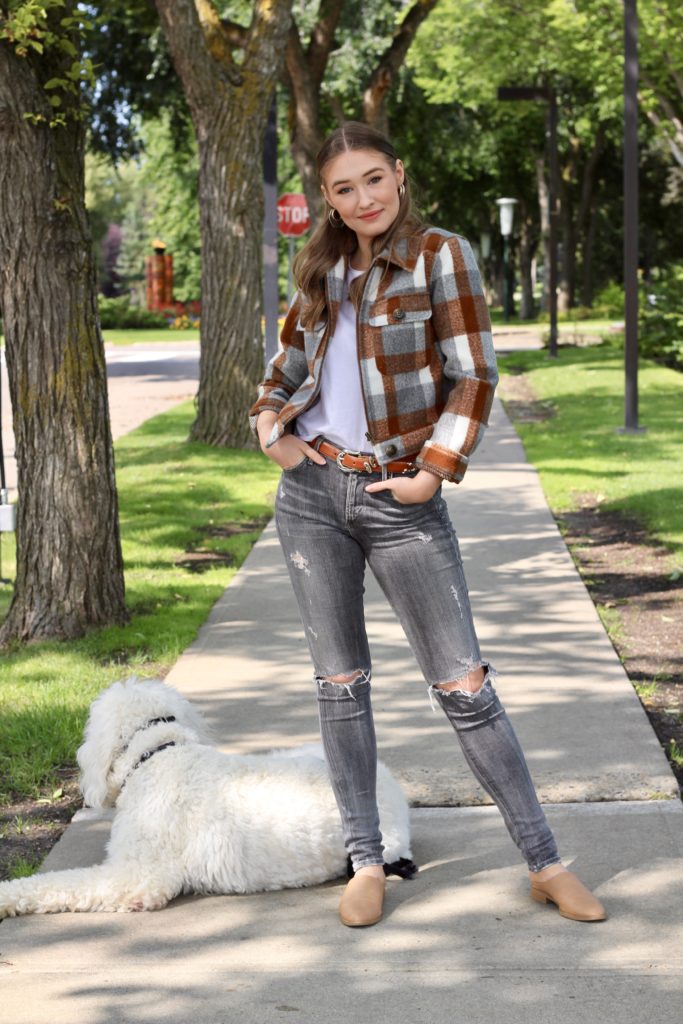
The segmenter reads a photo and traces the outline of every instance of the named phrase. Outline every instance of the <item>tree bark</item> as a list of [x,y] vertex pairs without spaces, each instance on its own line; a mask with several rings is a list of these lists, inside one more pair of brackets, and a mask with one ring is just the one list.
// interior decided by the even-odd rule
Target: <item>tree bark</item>
[[320,125],[320,91],[335,33],[344,5],[343,0],[321,0],[317,21],[312,33],[308,48],[304,51],[295,20],[290,26],[285,57],[284,78],[290,97],[288,119],[291,149],[298,170],[300,174],[312,224],[316,223],[323,211],[323,203],[316,171],[316,157],[323,140]]
[[[338,23],[344,7],[344,0],[321,0],[318,16],[308,47],[304,50],[295,21],[291,25],[287,44],[284,79],[290,96],[289,126],[292,154],[301,177],[312,223],[316,223],[324,209],[316,169],[316,157],[323,140],[320,124],[320,91]],[[403,63],[420,25],[435,5],[436,0],[417,0],[400,25],[396,28],[391,41],[371,75],[363,96],[363,120],[387,133],[388,129],[385,103],[396,74]],[[330,103],[339,122],[345,118],[332,97]]]
[[[202,247],[202,306],[200,376],[196,418],[191,431],[192,438],[214,445],[256,448],[246,414],[264,367],[261,328],[262,286],[263,171],[262,166],[264,135],[273,92],[280,71],[290,20],[291,0],[255,0],[250,28],[236,33],[221,21],[211,0],[155,0],[174,66],[184,89],[197,135],[199,159],[199,194]],[[236,44],[243,52],[239,63],[232,53]]]
[[401,23],[396,27],[390,44],[382,55],[370,78],[363,97],[363,115],[366,122],[388,135],[389,129],[386,108],[386,99],[391,89],[395,76],[405,60],[408,51],[420,26],[434,7],[438,0],[417,0]]
[[[91,627],[125,622],[126,612],[103,341],[98,320],[96,267],[84,198],[85,127],[80,115],[80,96],[65,95],[59,110],[67,114],[65,126],[48,126],[55,112],[42,85],[52,77],[64,77],[74,58],[54,47],[20,58],[9,41],[0,39],[0,304],[4,317],[7,364],[14,422],[19,494],[17,525],[17,579],[11,605],[0,633],[0,642],[78,637]],[[51,10],[48,17],[51,29],[63,37],[59,19],[73,14],[74,3],[68,0],[65,7]],[[43,115],[36,124],[23,116],[27,111]]]

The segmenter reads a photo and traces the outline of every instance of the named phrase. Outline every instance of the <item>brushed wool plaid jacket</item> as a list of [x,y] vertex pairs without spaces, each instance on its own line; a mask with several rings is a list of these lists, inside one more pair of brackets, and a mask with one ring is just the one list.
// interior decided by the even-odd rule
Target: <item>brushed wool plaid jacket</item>
[[[462,236],[431,226],[382,250],[369,269],[357,318],[357,343],[361,383],[369,429],[368,442],[380,466],[403,457],[414,457],[417,466],[459,484],[487,425],[498,376],[490,322],[478,268],[469,242]],[[281,331],[281,348],[270,361],[249,414],[251,430],[256,434],[256,417],[267,408],[279,413],[265,447],[269,447],[285,433],[286,426],[317,400],[326,348],[333,333],[342,298],[347,260],[342,256],[325,277],[329,320],[304,331],[299,319],[302,297],[296,293]]]

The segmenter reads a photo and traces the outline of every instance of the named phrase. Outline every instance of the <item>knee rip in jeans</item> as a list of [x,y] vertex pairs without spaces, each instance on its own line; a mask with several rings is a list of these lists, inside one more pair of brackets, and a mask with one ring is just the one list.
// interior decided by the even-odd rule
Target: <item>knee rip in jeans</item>
[[352,691],[353,685],[359,681],[370,683],[371,679],[371,675],[370,670],[358,669],[351,673],[339,673],[333,676],[329,676],[318,674],[314,675],[317,684],[329,683],[334,684],[345,690],[350,697],[355,700],[356,698]]
[[[497,672],[491,663],[487,661],[481,661],[476,665],[468,665],[468,671],[454,680],[441,682],[429,685],[428,690],[432,710],[436,711],[433,692],[437,690],[443,693],[457,695],[472,699],[478,695]],[[470,674],[480,668],[484,669],[484,675],[479,684],[473,689],[463,686],[455,685],[464,681],[469,681]]]

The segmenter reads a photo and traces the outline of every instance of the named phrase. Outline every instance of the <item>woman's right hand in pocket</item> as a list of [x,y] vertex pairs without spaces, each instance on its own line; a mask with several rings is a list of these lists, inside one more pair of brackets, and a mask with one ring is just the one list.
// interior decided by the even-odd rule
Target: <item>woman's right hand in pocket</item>
[[320,465],[325,465],[325,458],[301,438],[291,433],[285,433],[278,441],[266,448],[266,443],[277,415],[267,416],[267,410],[260,414],[257,424],[257,429],[262,450],[265,455],[280,466],[284,470],[292,469],[307,457]]

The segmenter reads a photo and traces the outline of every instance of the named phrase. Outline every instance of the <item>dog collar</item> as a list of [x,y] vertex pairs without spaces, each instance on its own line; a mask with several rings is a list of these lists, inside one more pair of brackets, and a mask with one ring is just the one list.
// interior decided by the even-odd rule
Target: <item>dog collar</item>
[[144,725],[139,726],[131,735],[127,741],[118,751],[115,759],[117,759],[125,753],[137,732],[142,731],[155,725],[161,723],[169,723],[177,721],[175,716],[168,716],[166,717],[157,717],[147,721]]
[[[127,774],[123,780],[120,787],[120,791],[123,789],[128,779],[134,771],[151,758],[155,754],[165,749],[176,745],[176,741],[170,741],[145,752]],[[174,720],[176,719],[162,719],[159,721],[165,721]]]

